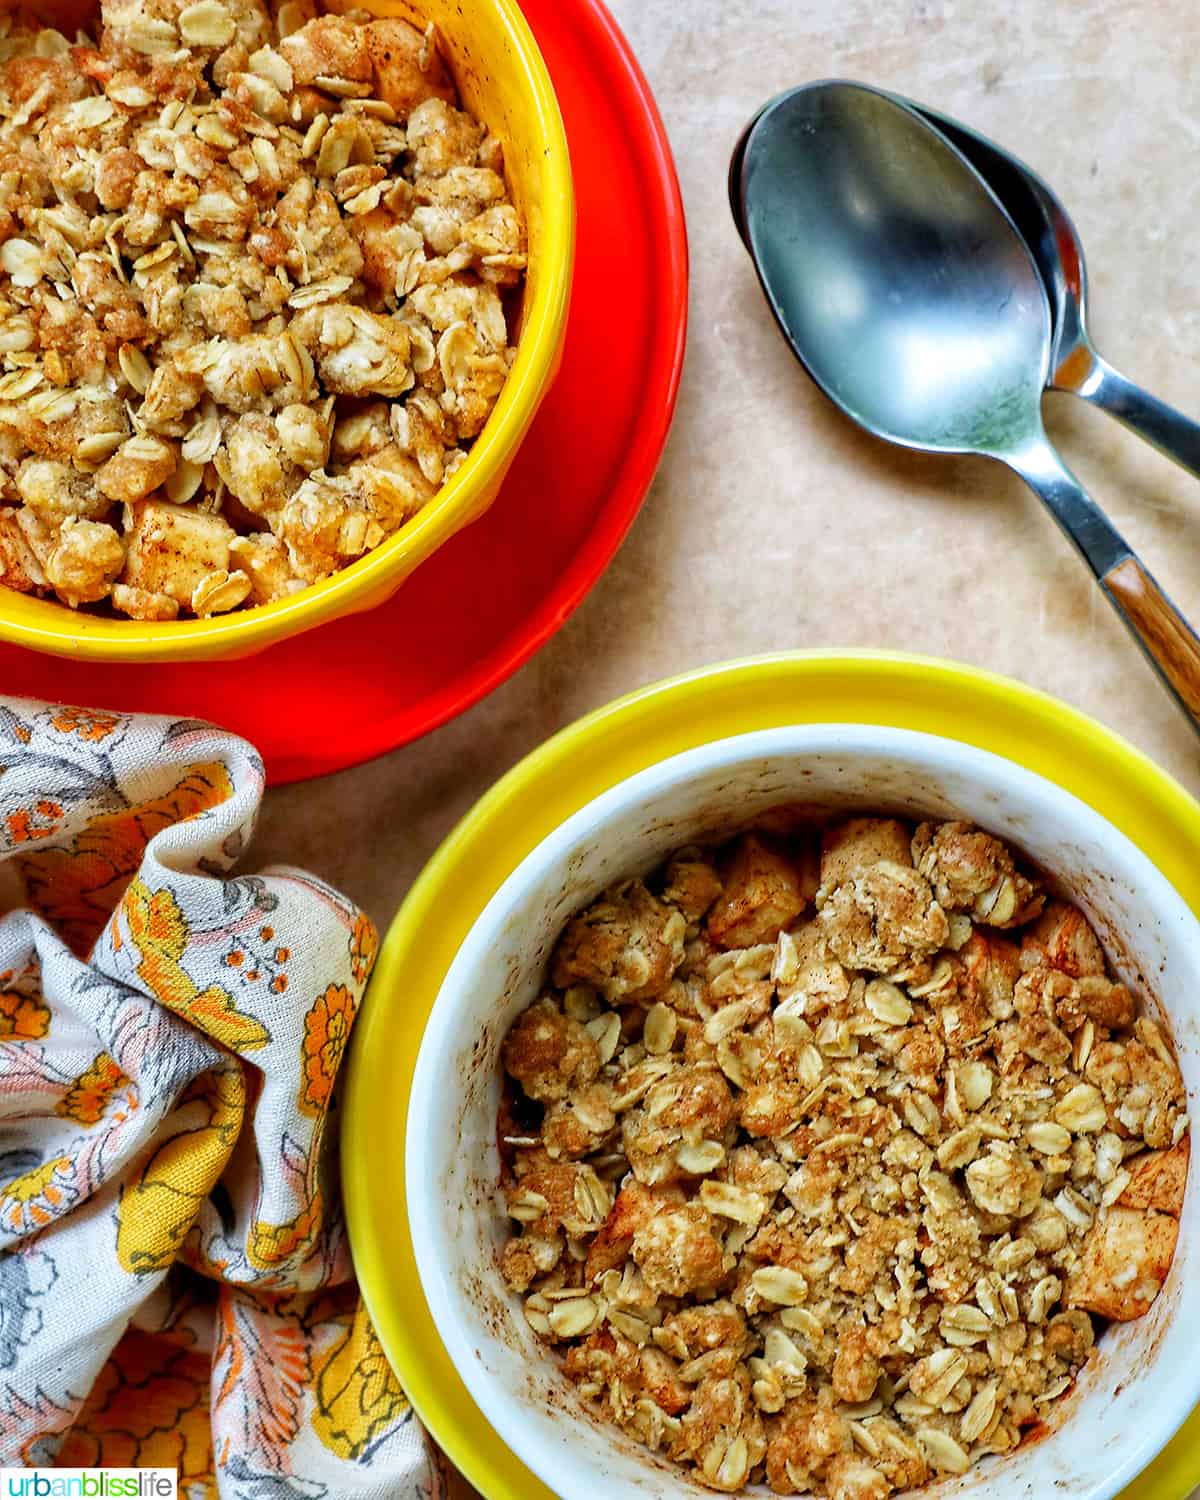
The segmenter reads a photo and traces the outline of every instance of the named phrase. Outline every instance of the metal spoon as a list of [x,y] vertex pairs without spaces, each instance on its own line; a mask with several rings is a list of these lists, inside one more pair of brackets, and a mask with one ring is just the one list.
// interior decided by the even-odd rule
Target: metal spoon
[[966,159],[920,114],[897,98],[862,85],[834,81],[794,89],[770,103],[752,123],[735,156],[736,182],[730,184],[747,245],[772,311],[797,356],[824,393],[865,429],[899,445],[931,452],[980,454],[1003,462],[1026,480],[1091,567],[1107,596],[1196,728],[1200,728],[1200,640],[1111,523],[1063,463],[1044,433],[1039,407],[1054,344],[1046,292],[1029,249],[998,201]]
[[982,176],[1014,222],[1032,252],[1049,297],[1054,338],[1048,387],[1079,395],[1122,421],[1127,427],[1191,473],[1200,476],[1200,424],[1143,389],[1113,368],[1093,347],[1086,325],[1087,276],[1082,243],[1068,212],[1042,178],[1018,158],[965,125],[930,108],[907,101],[948,137]]
[[[1109,364],[1097,351],[1086,327],[1087,275],[1083,247],[1077,231],[1064,206],[1042,178],[1024,162],[963,123],[923,104],[894,95],[937,127],[982,176],[1016,226],[1033,255],[1049,297],[1054,342],[1046,387],[1075,394],[1104,410],[1186,470],[1200,478],[1200,424],[1135,384]],[[730,199],[739,232],[745,240],[738,183],[741,159],[753,122],[735,148],[730,173]]]

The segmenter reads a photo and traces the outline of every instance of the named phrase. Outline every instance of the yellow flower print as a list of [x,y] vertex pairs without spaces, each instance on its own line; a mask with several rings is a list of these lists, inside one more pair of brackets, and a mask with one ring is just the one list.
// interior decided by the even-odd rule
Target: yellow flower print
[[[111,1101],[120,1090],[133,1085],[110,1055],[102,1053],[97,1055],[87,1069],[76,1078],[56,1107],[56,1114],[86,1125],[96,1124],[105,1114]],[[130,1096],[130,1105],[136,1108],[136,1099]]]
[[316,1435],[328,1449],[346,1460],[357,1461],[377,1435],[396,1423],[408,1409],[408,1402],[385,1356],[364,1305],[360,1301],[346,1337],[334,1346],[321,1363],[316,1383],[316,1406],[312,1420]]
[[314,1197],[291,1222],[278,1225],[259,1220],[253,1221],[246,1247],[246,1256],[252,1266],[260,1270],[271,1270],[309,1251],[322,1227],[323,1219],[323,1200],[318,1190]]
[[358,983],[363,983],[372,971],[378,950],[378,935],[373,923],[365,913],[360,913],[356,919],[350,940],[350,955],[353,976]]
[[139,877],[131,882],[121,902],[132,941],[142,954],[136,971],[154,996],[166,1006],[235,1052],[247,1052],[266,1046],[271,1036],[258,1020],[238,1010],[228,991],[214,984],[202,991],[180,964],[190,937],[186,919],[172,893],[165,887],[152,894]]
[[0,1185],[0,1222],[6,1229],[25,1234],[32,1233],[48,1224],[76,1199],[73,1164],[68,1157],[58,1157],[27,1171],[9,1182]]
[[331,984],[317,1000],[305,1017],[302,1051],[303,1078],[299,1094],[299,1107],[306,1114],[313,1116],[321,1115],[328,1106],[336,1077],[349,1037],[355,1011],[354,997],[346,986]]
[[49,1008],[36,997],[22,994],[15,991],[0,991],[0,1040],[12,1039],[31,1040],[46,1036],[49,1030],[51,1014]]
[[225,1066],[200,1076],[180,1095],[174,1117],[175,1132],[151,1148],[122,1185],[118,1202],[117,1227],[117,1257],[123,1268],[135,1275],[164,1272],[175,1259],[198,1213],[232,1155],[246,1110],[246,1081],[242,1066],[230,1058]]

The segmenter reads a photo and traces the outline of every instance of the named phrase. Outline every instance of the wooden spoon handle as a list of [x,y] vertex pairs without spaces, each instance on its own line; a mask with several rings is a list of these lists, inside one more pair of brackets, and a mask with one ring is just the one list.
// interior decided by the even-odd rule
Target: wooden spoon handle
[[1102,586],[1147,654],[1193,719],[1200,722],[1200,640],[1165,592],[1136,556],[1130,554],[1115,565],[1101,579]]
[[1011,451],[996,454],[1027,481],[1089,565],[1108,598],[1165,685],[1187,715],[1194,729],[1200,732],[1200,639],[1114,526],[1066,466],[1051,445],[1039,425],[1026,440]]

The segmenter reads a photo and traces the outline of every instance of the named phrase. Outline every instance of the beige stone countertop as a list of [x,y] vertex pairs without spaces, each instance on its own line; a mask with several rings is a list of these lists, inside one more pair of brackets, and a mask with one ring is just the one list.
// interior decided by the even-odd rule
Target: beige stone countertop
[[[561,633],[513,679],[463,717],[427,738],[356,770],[268,793],[254,858],[303,863],[356,896],[385,924],[440,838],[502,772],[559,727],[616,695],[673,672],[737,655],[797,647],[889,647],[954,657],[1013,675],[1070,701],[1118,730],[1200,794],[1200,747],[1068,544],[1021,482],[987,461],[926,459],[870,441],[837,415],[809,383],[777,335],[727,212],[725,178],[729,152],[744,121],[773,93],[804,80],[841,75],[897,89],[970,122],[1024,157],[1059,190],[1087,246],[1095,340],[1110,362],[1172,403],[1199,413],[1200,282],[1195,275],[1195,228],[1200,219],[1200,102],[1194,53],[1198,22],[1188,0],[687,0],[613,0],[656,93],[674,146],[688,218],[692,260],[690,345],[671,444],[639,520],[605,577]],[[1066,457],[1186,613],[1200,620],[1200,485],[1084,403],[1056,395],[1046,401],[1048,425]]]

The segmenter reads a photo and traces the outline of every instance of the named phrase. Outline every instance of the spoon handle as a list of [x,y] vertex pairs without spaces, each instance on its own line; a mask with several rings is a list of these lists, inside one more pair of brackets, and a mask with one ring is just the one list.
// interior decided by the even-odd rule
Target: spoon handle
[[1131,553],[1102,579],[1102,587],[1184,709],[1200,729],[1200,641],[1176,606],[1135,554]]
[[1200,424],[1128,379],[1098,355],[1093,354],[1089,369],[1079,382],[1066,386],[1119,420],[1128,428],[1193,475],[1200,477]]
[[1091,567],[1107,597],[1166,686],[1196,728],[1200,732],[1200,638],[1135,553],[1060,458],[1043,433],[1018,452],[1002,455],[1007,463],[1026,480]]

